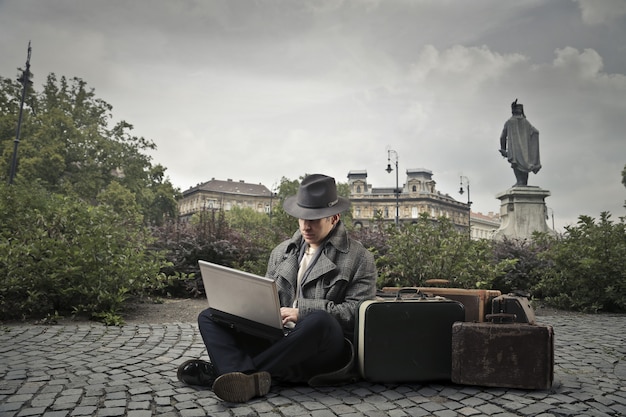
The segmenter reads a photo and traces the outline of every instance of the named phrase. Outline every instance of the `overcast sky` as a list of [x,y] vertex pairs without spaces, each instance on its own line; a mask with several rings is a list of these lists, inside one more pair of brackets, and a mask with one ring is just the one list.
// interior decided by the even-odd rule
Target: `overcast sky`
[[212,178],[261,183],[272,189],[284,177],[294,180],[306,173],[326,173],[345,183],[349,170],[367,170],[369,183],[376,187],[395,186],[395,173],[386,174],[388,148],[398,152],[401,185],[409,168],[431,169],[438,190],[465,203],[467,195],[458,195],[460,176],[469,178],[473,211],[499,212],[500,202],[495,196],[511,187],[516,180],[508,163],[498,153],[500,133],[516,97],[524,105],[527,118],[540,132],[542,171],[530,175],[529,184],[551,191],[546,203],[558,229],[575,222],[580,214],[598,217],[601,211],[610,211],[615,219],[625,215],[626,188],[620,183],[626,157],[626,1],[622,0],[350,0],[196,0],[81,0],[0,0],[0,75],[13,78],[25,63],[28,41],[32,42],[31,70],[38,90],[49,74],[83,79],[97,96],[112,105],[114,118],[134,124],[134,134],[153,140],[158,147],[152,161],[164,165],[173,184],[183,190]]

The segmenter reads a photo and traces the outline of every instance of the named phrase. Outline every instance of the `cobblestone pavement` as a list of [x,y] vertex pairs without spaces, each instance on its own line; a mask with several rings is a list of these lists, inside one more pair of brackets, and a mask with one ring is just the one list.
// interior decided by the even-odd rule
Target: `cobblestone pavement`
[[210,390],[200,390],[185,386],[176,380],[176,367],[188,358],[207,357],[196,326],[192,323],[129,325],[119,328],[95,324],[52,326],[0,326],[0,416],[40,416],[51,417],[74,416],[121,416],[136,417],[159,416],[316,416],[441,416],[626,416],[626,316],[590,315],[555,315],[539,317],[541,322],[553,325],[555,333],[555,385],[548,391],[531,391],[485,388],[447,384],[429,384],[385,385],[363,382],[338,388],[273,387],[269,395],[244,404],[232,404],[221,401]]

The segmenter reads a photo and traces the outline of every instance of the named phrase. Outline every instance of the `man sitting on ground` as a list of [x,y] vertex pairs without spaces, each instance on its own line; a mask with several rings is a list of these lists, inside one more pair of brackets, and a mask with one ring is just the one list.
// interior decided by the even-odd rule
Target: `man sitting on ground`
[[332,381],[346,381],[352,370],[354,355],[352,343],[356,311],[360,301],[375,298],[377,274],[373,255],[358,242],[350,238],[340,218],[340,213],[349,208],[350,201],[338,195],[334,178],[316,173],[303,179],[296,196],[286,198],[283,207],[287,213],[299,219],[299,230],[289,239],[278,245],[271,253],[266,276],[275,280],[278,288],[283,324],[293,328],[286,337],[274,342],[238,332],[212,320],[208,310],[202,311],[197,322],[211,362],[190,359],[178,368],[178,379],[187,384],[211,387],[217,396],[226,401],[245,402],[256,396],[264,396],[269,392],[272,379],[285,383],[298,383],[307,382],[312,385],[324,380],[324,375],[332,375]]

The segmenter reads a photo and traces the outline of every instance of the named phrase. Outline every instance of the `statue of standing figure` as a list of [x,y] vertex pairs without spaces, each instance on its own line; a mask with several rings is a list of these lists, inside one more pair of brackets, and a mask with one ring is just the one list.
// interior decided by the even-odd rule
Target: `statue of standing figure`
[[507,158],[510,163],[516,178],[516,184],[513,186],[527,186],[528,182],[528,176],[530,172],[537,173],[541,168],[539,148],[539,132],[526,118],[522,104],[518,104],[516,99],[511,105],[512,117],[506,121],[500,139],[500,152],[502,156]]

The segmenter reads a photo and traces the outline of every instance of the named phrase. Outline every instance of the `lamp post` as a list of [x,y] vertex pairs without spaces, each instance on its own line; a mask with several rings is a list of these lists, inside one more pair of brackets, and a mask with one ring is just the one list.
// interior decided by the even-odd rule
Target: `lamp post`
[[395,156],[395,160],[396,182],[396,186],[394,190],[396,202],[396,207],[395,222],[396,228],[399,224],[399,187],[398,164],[398,153],[394,150],[388,149],[388,164],[386,170],[387,173],[392,173],[393,169],[391,165],[391,154],[393,153]]
[[19,111],[18,122],[16,132],[16,137],[14,141],[14,147],[9,179],[9,184],[13,184],[13,181],[16,174],[17,166],[17,159],[18,147],[20,140],[20,133],[22,121],[24,103],[27,89],[33,82],[29,79],[32,75],[30,72],[31,45],[29,40],[27,55],[26,66],[18,80],[22,85],[22,92]]
[[468,214],[468,230],[470,238],[471,238],[471,206],[472,202],[470,198],[470,183],[469,179],[465,176],[460,176],[460,187],[459,192],[462,196],[464,192],[463,184],[465,183],[467,190],[467,194]]

